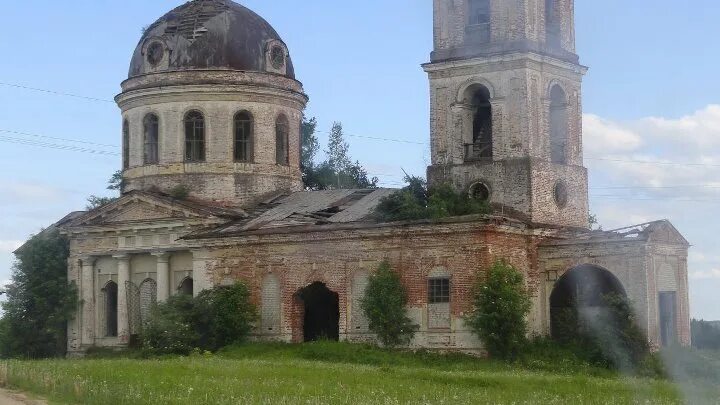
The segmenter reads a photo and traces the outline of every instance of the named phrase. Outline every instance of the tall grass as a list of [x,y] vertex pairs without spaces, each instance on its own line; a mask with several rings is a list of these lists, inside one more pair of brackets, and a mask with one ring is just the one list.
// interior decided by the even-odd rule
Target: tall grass
[[56,403],[111,404],[295,404],[299,403],[330,404],[526,403],[535,404],[595,403],[610,404],[644,403],[663,404],[679,404],[682,398],[671,383],[657,380],[596,376],[585,373],[560,373],[529,370],[525,367],[484,360],[462,355],[440,355],[429,353],[397,353],[365,346],[331,343],[319,343],[297,346],[277,344],[247,345],[229,348],[216,355],[202,355],[156,359],[94,359],[3,362],[0,368],[0,383],[44,396]]

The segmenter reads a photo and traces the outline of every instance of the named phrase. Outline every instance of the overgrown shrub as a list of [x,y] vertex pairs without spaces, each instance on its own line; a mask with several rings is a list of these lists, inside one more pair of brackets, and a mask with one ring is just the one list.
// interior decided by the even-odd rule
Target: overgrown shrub
[[379,267],[370,277],[364,296],[361,301],[361,307],[368,319],[370,330],[376,334],[383,345],[391,347],[409,344],[418,328],[407,315],[406,307],[408,300],[407,294],[398,274],[393,271],[388,262],[383,262]]
[[647,337],[637,324],[629,299],[621,294],[609,294],[602,297],[604,306],[592,316],[588,315],[582,316],[578,311],[576,306],[567,309],[556,317],[555,339],[562,344],[578,348],[589,362],[596,365],[619,370],[624,372],[640,374],[658,374],[652,370],[657,369],[655,360],[650,358],[650,348]]
[[167,354],[181,354],[186,355],[196,348],[204,350],[215,350],[231,344],[243,342],[252,329],[252,325],[256,318],[255,308],[250,301],[250,292],[244,283],[236,283],[235,285],[204,291],[196,298],[186,295],[175,295],[166,302],[158,304],[153,310],[149,320],[143,330],[143,340],[144,348],[156,353]]
[[472,198],[466,193],[459,193],[452,186],[445,184],[429,188],[425,180],[419,177],[405,176],[408,186],[389,196],[382,199],[376,208],[375,215],[380,221],[393,221],[431,219],[439,219],[449,217],[476,214],[486,214],[490,212],[490,205],[486,202]]
[[62,356],[66,353],[67,342],[66,338],[67,322],[73,318],[77,305],[78,298],[76,284],[68,282],[67,271],[69,248],[67,239],[55,229],[48,229],[33,237],[16,252],[16,261],[13,268],[11,283],[6,288],[6,300],[2,305],[4,312],[0,327],[0,354],[4,357],[15,357],[36,358]]
[[509,264],[503,261],[497,261],[488,271],[485,277],[478,280],[474,288],[473,310],[466,318],[467,323],[483,342],[490,356],[505,359],[515,358],[527,343],[527,324],[526,317],[530,310],[531,305],[529,293],[524,284],[522,273]]
[[193,319],[196,328],[199,332],[200,340],[197,347],[209,350],[215,350],[228,345],[244,341],[252,330],[252,326],[256,319],[255,307],[250,303],[250,293],[246,285],[241,282],[229,287],[221,287],[201,292],[195,300]]

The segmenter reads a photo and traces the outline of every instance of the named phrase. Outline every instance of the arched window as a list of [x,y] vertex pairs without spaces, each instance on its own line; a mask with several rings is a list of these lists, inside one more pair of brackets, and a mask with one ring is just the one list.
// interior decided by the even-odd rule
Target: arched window
[[551,150],[551,162],[559,164],[567,164],[568,126],[568,107],[565,93],[559,85],[552,86],[550,96],[551,102],[549,116]]
[[280,115],[276,121],[276,163],[280,165],[289,165],[289,125],[287,117],[284,115]]
[[130,147],[130,133],[129,122],[126,120],[123,121],[122,138],[122,144],[123,150],[122,154],[123,164],[124,171],[130,167],[129,161]]
[[472,160],[493,158],[493,136],[492,107],[490,101],[490,91],[484,86],[478,84],[468,89],[466,99],[469,100],[472,108],[472,143],[466,146],[466,159]]
[[561,31],[561,27],[557,4],[557,0],[545,0],[546,40],[547,44],[551,46],[556,47],[560,45]]
[[144,164],[157,164],[159,160],[159,120],[157,116],[153,114],[147,114],[143,120],[144,132]]
[[251,162],[253,159],[253,122],[250,113],[244,111],[236,114],[234,120],[234,160],[237,162]]
[[179,287],[178,288],[178,293],[182,295],[188,295],[192,296],[194,292],[194,290],[193,279],[190,277],[186,277],[181,283]]
[[118,303],[118,287],[116,283],[110,280],[105,286],[102,291],[104,296],[105,318],[105,336],[110,337],[118,337],[118,321],[117,317]]
[[184,121],[185,127],[185,161],[190,162],[201,162],[205,161],[205,127],[203,114],[198,111],[191,111],[186,114]]
[[152,308],[157,302],[157,284],[155,280],[148,278],[141,283],[139,290],[140,314],[142,325],[148,322]]

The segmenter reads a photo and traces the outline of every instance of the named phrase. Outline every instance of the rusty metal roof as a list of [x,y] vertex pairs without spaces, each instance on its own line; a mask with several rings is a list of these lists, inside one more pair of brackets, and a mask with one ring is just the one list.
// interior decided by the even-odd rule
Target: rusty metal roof
[[[249,9],[229,0],[192,0],[170,11],[146,29],[133,55],[129,71],[130,78],[147,73],[143,51],[146,40],[161,40],[170,52],[169,70],[216,69],[226,69],[248,71],[264,71],[265,49],[267,42],[273,40],[282,41],[275,29],[263,18]],[[294,79],[294,69],[288,55],[286,76]]]
[[218,237],[241,234],[252,231],[312,225],[324,225],[371,221],[375,209],[381,200],[397,191],[393,189],[365,189],[359,190],[346,189],[342,190],[331,190],[298,192],[269,201],[257,207],[254,212],[250,212],[249,218],[238,220],[201,234],[190,235],[190,238]]

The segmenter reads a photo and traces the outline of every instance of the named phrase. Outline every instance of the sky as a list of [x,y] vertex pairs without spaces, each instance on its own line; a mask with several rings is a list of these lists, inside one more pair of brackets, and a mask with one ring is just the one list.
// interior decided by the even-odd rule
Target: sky
[[[720,320],[720,245],[716,233],[720,226],[720,80],[716,80],[720,56],[716,40],[720,35],[720,4],[715,0],[694,0],[691,7],[678,7],[676,0],[577,0],[576,5],[577,48],[583,65],[590,66],[583,88],[585,163],[590,171],[591,210],[606,230],[657,219],[670,219],[692,244],[689,262],[692,316]],[[142,30],[182,0],[75,0],[71,3],[46,0],[31,0],[3,4],[4,37],[0,44],[0,224],[0,280],[10,279],[13,251],[24,239],[72,211],[83,209],[88,195],[111,195],[105,188],[109,176],[119,168],[120,112],[112,101],[127,73],[129,62]],[[428,61],[432,45],[432,5],[430,0],[369,0],[358,2],[275,0],[248,0],[241,2],[267,19],[287,42],[298,76],[310,98],[308,114],[318,118],[322,145],[334,120],[343,123],[353,155],[388,187],[400,187],[404,171],[422,176],[429,161],[429,101],[427,77],[419,65]],[[374,140],[367,137],[407,140],[413,143]],[[47,90],[42,92],[16,86]]]

